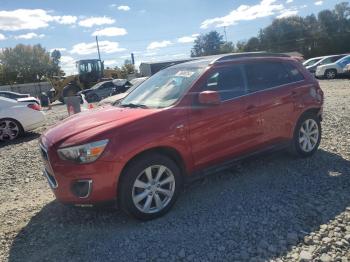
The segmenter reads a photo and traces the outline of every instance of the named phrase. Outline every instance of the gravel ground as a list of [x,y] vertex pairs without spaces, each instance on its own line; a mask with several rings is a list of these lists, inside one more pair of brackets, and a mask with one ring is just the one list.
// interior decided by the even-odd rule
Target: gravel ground
[[[132,261],[136,260],[159,261],[350,261],[350,84],[349,80],[320,81],[326,98],[323,128],[323,138],[319,151],[310,159],[295,159],[283,153],[274,153],[243,161],[233,168],[198,181],[188,186],[171,211],[165,217],[149,222],[140,222],[127,217],[117,210],[109,209],[82,209],[65,207],[55,201],[45,179],[41,176],[42,165],[38,149],[38,136],[45,127],[11,144],[0,144],[0,261]],[[66,116],[65,107],[57,105],[47,115],[49,126]]]

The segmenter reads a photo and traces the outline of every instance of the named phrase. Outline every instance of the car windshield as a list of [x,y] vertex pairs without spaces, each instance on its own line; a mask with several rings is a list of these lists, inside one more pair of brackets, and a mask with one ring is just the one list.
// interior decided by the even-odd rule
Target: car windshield
[[305,66],[311,66],[315,64],[323,58],[317,58],[315,59],[311,59],[305,62],[304,65]]
[[165,69],[159,72],[141,84],[126,97],[119,106],[126,107],[162,108],[168,107],[174,104],[179,100],[189,87],[199,76],[204,69],[201,67],[176,67]]

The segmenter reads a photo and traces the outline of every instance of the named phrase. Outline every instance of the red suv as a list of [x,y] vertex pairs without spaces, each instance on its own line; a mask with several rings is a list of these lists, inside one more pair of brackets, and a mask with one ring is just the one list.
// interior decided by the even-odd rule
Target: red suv
[[150,219],[163,215],[171,208],[178,196],[184,183],[198,174],[204,174],[225,166],[242,157],[273,149],[289,148],[291,152],[302,157],[312,156],[320,144],[323,97],[323,93],[314,77],[298,62],[284,55],[260,53],[244,53],[217,56],[179,64],[160,71],[135,89],[117,105],[100,108],[72,116],[45,132],[40,139],[40,146],[45,165],[44,173],[57,199],[64,203],[84,206],[112,200],[116,200],[123,210],[139,219]]

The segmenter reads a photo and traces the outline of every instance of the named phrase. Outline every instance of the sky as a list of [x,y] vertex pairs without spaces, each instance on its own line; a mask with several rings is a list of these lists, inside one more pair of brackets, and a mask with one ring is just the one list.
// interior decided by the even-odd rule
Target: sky
[[61,51],[61,66],[67,74],[75,73],[75,61],[81,59],[98,58],[95,40],[96,35],[99,39],[101,58],[107,67],[121,66],[126,59],[130,59],[130,54],[134,52],[136,65],[142,62],[171,60],[189,57],[194,39],[200,34],[215,30],[223,34],[226,29],[227,40],[235,43],[240,40],[245,40],[257,35],[259,29],[269,25],[273,19],[295,15],[305,16],[326,9],[332,9],[334,5],[345,0],[197,0],[101,0],[97,1],[87,0],[0,0],[0,48],[13,47],[18,43],[29,44],[35,44],[39,43],[49,51],[56,49]]

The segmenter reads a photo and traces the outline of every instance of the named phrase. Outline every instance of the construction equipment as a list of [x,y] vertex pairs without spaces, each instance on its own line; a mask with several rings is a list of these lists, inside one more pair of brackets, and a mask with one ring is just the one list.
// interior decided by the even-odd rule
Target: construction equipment
[[104,69],[103,62],[99,59],[89,59],[85,60],[80,60],[76,62],[76,64],[78,71],[78,75],[73,75],[66,77],[55,77],[48,79],[53,87],[49,92],[49,96],[52,102],[56,100],[63,102],[65,97],[75,96],[79,91],[89,88],[101,81],[110,80],[114,78],[118,78],[117,71],[112,69]]

